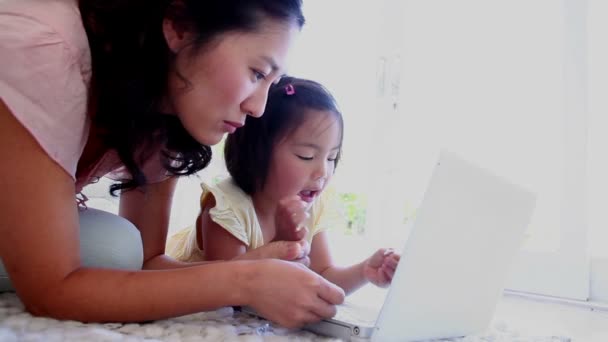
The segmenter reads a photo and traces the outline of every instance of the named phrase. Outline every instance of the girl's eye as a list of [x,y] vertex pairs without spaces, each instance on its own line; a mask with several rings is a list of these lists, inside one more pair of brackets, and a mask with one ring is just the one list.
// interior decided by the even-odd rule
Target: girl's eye
[[331,162],[335,162],[337,158],[335,157],[331,158],[326,159]]
[[313,159],[313,157],[307,157],[299,155],[296,155],[299,159],[309,161]]

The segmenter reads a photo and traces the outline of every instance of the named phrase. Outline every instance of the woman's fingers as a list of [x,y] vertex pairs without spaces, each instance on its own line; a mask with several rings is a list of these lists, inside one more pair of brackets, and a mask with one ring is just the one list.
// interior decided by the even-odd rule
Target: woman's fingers
[[317,274],[302,266],[277,260],[267,260],[260,263],[248,282],[253,290],[247,304],[251,306],[265,317],[288,328],[294,328],[326,318],[332,317],[336,311],[335,305],[344,302],[344,293],[342,289],[331,283]]
[[[343,289],[336,285],[322,278],[319,279],[322,281],[318,295],[323,301],[329,304],[336,305],[342,304],[344,302],[345,294]],[[318,312],[325,317],[332,317],[335,315],[335,311],[330,312]],[[335,310],[335,306],[334,308],[331,310]]]

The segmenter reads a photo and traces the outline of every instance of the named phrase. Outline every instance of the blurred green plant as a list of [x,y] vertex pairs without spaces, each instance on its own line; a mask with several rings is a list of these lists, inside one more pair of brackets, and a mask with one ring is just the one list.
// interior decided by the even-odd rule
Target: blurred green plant
[[344,229],[346,235],[362,235],[365,231],[367,200],[365,195],[354,193],[339,193],[339,198],[342,206],[343,214],[345,218],[345,224]]

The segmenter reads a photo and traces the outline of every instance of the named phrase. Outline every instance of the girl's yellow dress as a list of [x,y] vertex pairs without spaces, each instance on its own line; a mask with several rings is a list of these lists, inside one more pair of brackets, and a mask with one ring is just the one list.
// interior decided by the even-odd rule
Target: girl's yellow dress
[[[245,244],[248,250],[258,248],[264,244],[262,230],[257,218],[251,197],[245,193],[233,182],[230,177],[215,184],[204,182],[201,185],[203,192],[201,196],[201,203],[203,203],[209,194],[213,194],[216,204],[209,212],[211,219],[216,223]],[[315,234],[330,228],[340,220],[340,212],[337,208],[335,201],[328,200],[334,198],[332,190],[325,190],[313,204],[310,210],[310,216],[305,224],[309,230],[307,240],[311,243]],[[167,255],[181,261],[192,262],[205,260],[204,250],[199,249],[197,242],[195,224],[177,232],[168,239],[166,250]]]

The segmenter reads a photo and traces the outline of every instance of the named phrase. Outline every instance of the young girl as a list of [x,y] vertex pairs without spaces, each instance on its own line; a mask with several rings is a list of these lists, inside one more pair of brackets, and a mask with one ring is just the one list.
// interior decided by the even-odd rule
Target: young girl
[[333,212],[329,206],[330,202],[324,192],[333,174],[339,159],[343,137],[343,120],[333,98],[324,87],[313,81],[285,77],[271,88],[266,109],[262,118],[248,121],[246,125],[227,138],[225,149],[226,164],[231,177],[216,184],[202,183],[203,193],[201,199],[201,213],[194,228],[187,228],[179,232],[170,239],[167,252],[178,260],[189,261],[212,260],[230,260],[244,253],[276,240],[307,240],[310,244],[310,268],[349,293],[368,282],[384,287],[390,284],[400,256],[383,248],[365,260],[353,266],[343,268],[334,265],[330,255],[326,230],[330,228]]

